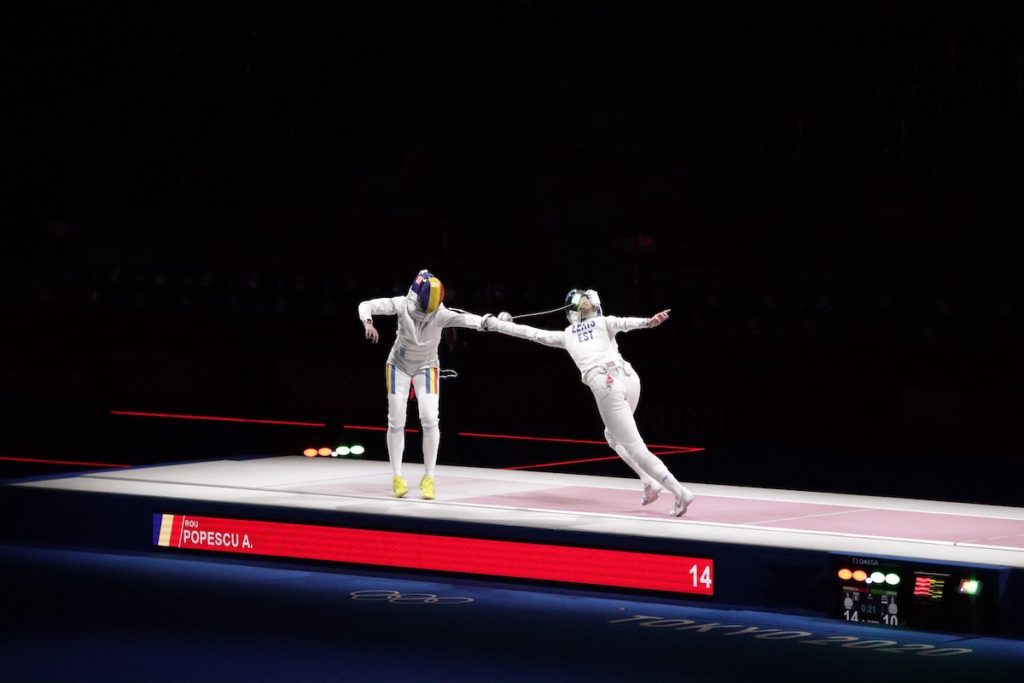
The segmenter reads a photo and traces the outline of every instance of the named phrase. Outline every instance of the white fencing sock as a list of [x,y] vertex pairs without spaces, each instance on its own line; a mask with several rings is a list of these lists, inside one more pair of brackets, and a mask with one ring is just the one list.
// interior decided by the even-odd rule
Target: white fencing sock
[[405,438],[404,428],[393,428],[389,427],[387,434],[387,446],[389,458],[394,476],[402,476],[402,466]]
[[438,423],[428,426],[423,425],[422,436],[422,441],[425,476],[433,477],[439,451],[440,431]]

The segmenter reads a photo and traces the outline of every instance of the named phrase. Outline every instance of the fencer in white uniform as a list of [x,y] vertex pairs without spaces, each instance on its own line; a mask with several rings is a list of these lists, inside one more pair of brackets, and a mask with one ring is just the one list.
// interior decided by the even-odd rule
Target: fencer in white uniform
[[394,315],[397,319],[397,334],[386,363],[386,384],[388,400],[387,448],[393,473],[393,491],[395,496],[404,497],[409,490],[402,473],[407,406],[411,384],[416,397],[422,430],[424,473],[419,485],[423,499],[435,498],[434,472],[440,441],[439,418],[440,373],[438,351],[443,329],[450,326],[480,329],[481,317],[456,309],[448,309],[443,305],[444,285],[427,270],[421,270],[405,296],[369,299],[358,305],[359,318],[364,324],[365,337],[375,344],[380,338],[373,322],[372,315]]
[[483,315],[482,328],[554,347],[566,349],[579,369],[583,383],[591,389],[606,428],[604,434],[610,446],[641,478],[644,488],[642,502],[645,506],[657,499],[659,493],[666,487],[675,497],[672,516],[682,516],[694,498],[693,494],[675,478],[662,461],[650,452],[640,434],[633,415],[638,404],[641,386],[639,377],[631,365],[621,357],[615,335],[637,329],[656,327],[668,319],[669,310],[662,311],[649,318],[604,316],[597,291],[592,290],[573,290],[565,297],[570,325],[561,331],[544,330],[511,322],[511,316],[503,312],[496,318],[492,315]]

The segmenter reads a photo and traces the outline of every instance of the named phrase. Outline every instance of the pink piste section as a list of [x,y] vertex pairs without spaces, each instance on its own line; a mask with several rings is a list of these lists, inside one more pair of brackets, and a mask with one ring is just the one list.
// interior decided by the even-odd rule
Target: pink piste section
[[[689,521],[759,528],[958,543],[970,543],[1024,549],[1024,521],[956,514],[822,504],[803,502],[701,495],[692,505],[683,520]],[[653,505],[640,505],[640,492],[580,486],[566,486],[536,491],[460,498],[460,502],[476,504],[590,513],[663,518],[672,506],[672,496],[665,492]]]

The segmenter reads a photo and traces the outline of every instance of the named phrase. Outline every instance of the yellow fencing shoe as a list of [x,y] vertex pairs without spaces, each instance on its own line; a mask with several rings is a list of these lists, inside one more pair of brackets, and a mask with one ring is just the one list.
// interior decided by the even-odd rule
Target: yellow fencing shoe
[[405,479],[401,476],[393,476],[393,487],[394,495],[399,498],[404,497],[408,492],[408,485]]

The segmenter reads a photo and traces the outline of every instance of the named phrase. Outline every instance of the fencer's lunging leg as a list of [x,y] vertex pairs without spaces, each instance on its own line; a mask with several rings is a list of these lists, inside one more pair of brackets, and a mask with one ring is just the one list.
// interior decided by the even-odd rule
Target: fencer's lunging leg
[[642,481],[644,493],[642,500],[643,505],[647,505],[655,501],[663,489],[649,474],[643,470],[628,451],[620,444],[615,440],[610,431],[606,428],[604,432],[605,438],[611,447],[617,454],[638,476]]
[[635,392],[638,396],[639,388],[639,380],[634,376],[629,376],[619,373],[610,384],[603,384],[600,378],[590,384],[597,400],[598,409],[610,435],[626,452],[639,468],[674,494],[677,502],[672,514],[681,515],[692,500],[692,493],[678,482],[662,461],[651,453],[644,443],[635,422],[632,409],[627,398],[628,393]]
[[[610,432],[606,427],[604,435],[609,444],[619,456],[638,476],[642,480],[643,490],[642,504],[647,505],[655,501],[663,489],[653,478],[644,471],[626,449],[614,439]],[[625,383],[623,391],[631,414],[635,414],[638,404],[640,393],[640,377],[631,371],[629,372],[634,378]]]

